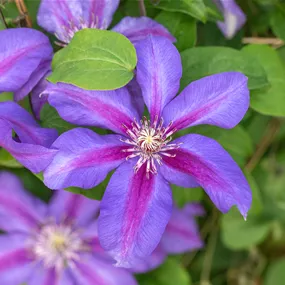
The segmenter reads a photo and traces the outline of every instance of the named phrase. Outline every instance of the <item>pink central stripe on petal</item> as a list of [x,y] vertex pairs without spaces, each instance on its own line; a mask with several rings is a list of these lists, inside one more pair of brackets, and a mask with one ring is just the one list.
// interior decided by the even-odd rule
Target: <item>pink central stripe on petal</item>
[[6,254],[1,255],[0,260],[0,272],[2,272],[7,270],[12,269],[16,267],[22,266],[32,261],[32,259],[30,255],[28,250],[24,248],[22,248],[10,252]]
[[124,220],[126,221],[122,230],[122,236],[123,240],[122,247],[122,257],[127,256],[132,249],[129,245],[132,245],[137,237],[138,233],[144,217],[148,208],[149,202],[151,199],[152,194],[154,190],[155,180],[155,175],[150,175],[149,179],[146,178],[146,167],[142,166],[136,174],[133,175],[132,179],[129,184],[128,194],[126,204],[125,212],[124,216],[125,216]]
[[70,195],[70,196],[66,203],[65,208],[65,213],[68,219],[72,220],[76,219],[77,215],[78,215],[80,210],[82,211],[83,210],[84,212],[84,209],[81,209],[82,204],[84,200],[84,198],[80,195]]
[[[55,269],[50,269],[47,273],[45,277],[44,282],[42,285],[56,285],[58,284],[57,279],[57,275]],[[40,285],[39,283],[38,285]]]
[[184,128],[204,117],[205,117],[214,110],[218,108],[220,104],[221,103],[225,100],[226,96],[222,96],[224,97],[221,97],[216,100],[210,101],[211,102],[202,106],[202,107],[192,111],[193,112],[188,113],[184,116],[180,117],[178,120],[174,120],[174,122],[171,129],[175,129],[179,130]]
[[[77,266],[79,270],[80,270],[82,275],[90,284],[103,285],[110,285],[109,281],[108,283],[104,280],[102,279],[103,271],[101,277],[99,274],[95,274],[101,271],[99,270],[102,268],[98,268],[94,270],[94,268],[91,269],[87,264],[81,263],[77,263]],[[108,280],[108,276],[106,276],[107,281]],[[105,272],[104,272],[105,274],[107,273]],[[110,273],[111,275],[111,272]]]
[[[132,122],[134,118],[132,118],[123,112],[118,108],[109,104],[104,102],[98,98],[100,96],[94,97],[89,97],[85,94],[78,91],[74,91],[65,89],[63,92],[66,95],[76,102],[84,106],[85,108],[93,113],[96,120],[96,116],[97,116],[105,120],[106,125],[110,125],[121,131],[125,132],[125,128],[121,125],[124,124],[128,127],[130,127]],[[61,88],[60,90],[53,89],[49,90],[51,91],[56,90],[56,92],[62,92]]]
[[10,199],[0,195],[0,205],[1,203],[2,207],[5,207],[5,211],[13,213],[13,215],[15,215],[25,223],[29,225],[29,226],[36,227],[38,226],[38,222],[37,218],[32,215],[28,207],[28,206],[23,205],[22,202],[17,201],[12,198],[10,198]]

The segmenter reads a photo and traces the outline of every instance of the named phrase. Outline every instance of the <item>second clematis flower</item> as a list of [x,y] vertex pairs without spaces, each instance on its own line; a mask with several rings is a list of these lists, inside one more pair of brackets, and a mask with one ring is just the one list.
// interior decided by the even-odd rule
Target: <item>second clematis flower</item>
[[143,98],[149,112],[150,119],[142,117],[143,105],[138,97],[130,96],[127,88],[106,92],[86,91],[67,84],[49,84],[46,90],[49,103],[56,108],[63,119],[76,124],[102,127],[118,133],[102,136],[88,129],[77,128],[64,133],[51,146],[58,150],[53,160],[44,172],[44,182],[50,189],[61,189],[72,186],[88,189],[101,183],[110,171],[116,169],[109,182],[102,201],[99,222],[99,236],[102,247],[113,256],[119,266],[130,267],[150,255],[159,243],[172,212],[172,199],[170,183],[185,187],[202,186],[219,210],[226,212],[235,204],[245,218],[250,207],[252,198],[249,186],[241,170],[227,152],[214,140],[200,135],[188,134],[172,141],[172,135],[182,129],[201,124],[215,125],[224,128],[232,128],[240,122],[249,107],[249,91],[247,87],[247,77],[237,72],[227,72],[206,77],[191,83],[176,97],[182,72],[181,60],[178,51],[170,41],[161,37],[148,36],[145,40],[138,42],[136,47],[138,59],[136,79],[141,88]]
[[[69,1],[61,0],[57,1],[49,0],[42,0],[41,3],[38,14],[38,24],[45,29],[56,36],[60,42],[57,44],[64,46],[70,42],[76,32],[85,28],[98,29],[107,29],[111,24],[113,16],[119,5],[120,0],[79,0]],[[175,41],[175,39],[164,26],[147,17],[141,17],[137,18],[133,17],[125,17],[111,30],[122,34],[129,38],[133,43],[145,37],[149,34],[167,37],[170,41]]]

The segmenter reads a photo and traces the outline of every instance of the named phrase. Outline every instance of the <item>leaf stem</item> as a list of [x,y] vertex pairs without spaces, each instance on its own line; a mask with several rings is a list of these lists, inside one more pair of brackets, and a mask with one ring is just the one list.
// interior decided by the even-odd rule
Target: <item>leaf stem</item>
[[275,38],[257,37],[246,37],[242,39],[242,43],[245,44],[266,44],[271,45],[276,48],[280,47],[284,45],[284,43],[281,39]]
[[26,25],[27,27],[31,28],[32,26],[32,21],[28,13],[27,7],[26,6],[24,2],[24,0],[15,0],[16,5],[18,10],[20,14],[20,15],[25,17]]
[[146,16],[147,14],[146,15],[146,10],[144,0],[138,0],[139,8],[141,17],[142,16]]
[[245,168],[248,172],[252,172],[255,168],[263,156],[266,151],[273,141],[281,126],[281,122],[278,118],[273,118],[269,123],[267,128],[260,142],[257,147],[255,152],[246,165]]

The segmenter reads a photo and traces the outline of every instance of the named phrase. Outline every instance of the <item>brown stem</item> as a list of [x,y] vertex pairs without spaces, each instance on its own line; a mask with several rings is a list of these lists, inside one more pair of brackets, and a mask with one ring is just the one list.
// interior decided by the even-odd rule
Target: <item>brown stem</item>
[[6,28],[8,28],[8,25],[7,24],[3,13],[1,7],[0,8],[0,19],[3,23]]
[[252,172],[255,168],[266,151],[273,141],[276,135],[279,130],[281,125],[281,121],[279,119],[273,118],[269,123],[267,128],[260,142],[257,147],[255,152],[246,165],[245,168],[248,172]]
[[25,19],[27,27],[31,28],[32,26],[32,21],[28,13],[27,7],[26,6],[24,2],[24,0],[15,0],[16,5],[18,10],[20,14],[21,15],[25,17]]
[[139,8],[141,17],[142,16],[146,16],[147,14],[146,15],[146,10],[144,0],[138,0]]
[[253,37],[246,37],[242,39],[242,43],[245,44],[265,44],[272,45],[272,46],[277,48],[283,45],[284,45],[284,43],[281,39],[275,38],[271,38]]

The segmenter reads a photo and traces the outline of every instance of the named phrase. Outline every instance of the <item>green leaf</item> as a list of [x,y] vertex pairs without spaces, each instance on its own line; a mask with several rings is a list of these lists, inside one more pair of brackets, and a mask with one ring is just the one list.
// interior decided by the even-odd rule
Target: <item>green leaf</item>
[[124,86],[133,78],[137,60],[135,48],[127,38],[120,34],[111,31],[95,29],[85,29],[76,33],[68,46],[55,54],[52,64],[53,72],[48,80],[54,83],[60,82],[69,83],[88,90],[113,90]]
[[249,78],[248,85],[249,89],[254,89],[261,88],[268,85],[267,77],[264,69],[260,63],[252,56],[231,48],[223,47],[198,47],[185,50],[181,53],[183,69],[183,75],[181,81],[181,88],[184,88],[191,82],[206,76],[222,72],[231,71],[238,71],[244,73]]
[[270,223],[269,223],[263,219],[259,219],[252,217],[247,219],[245,222],[242,217],[235,208],[230,210],[230,212],[222,216],[222,222],[221,227],[222,239],[224,243],[227,247],[231,249],[236,250],[246,249],[250,247],[258,244],[262,242],[266,237],[270,229]]
[[264,285],[284,285],[285,275],[285,258],[283,258],[270,264],[267,270],[265,278]]
[[244,47],[242,51],[245,54],[254,57],[262,64],[267,74],[267,77],[270,84],[270,87],[252,91],[251,96],[251,100],[250,104],[253,109],[260,113],[265,115],[278,116],[285,116],[285,68],[279,55],[277,51],[269,46],[261,45],[249,45]]
[[[161,0],[156,4],[154,4],[156,8],[171,12],[179,12],[184,13],[204,22],[206,21],[207,13],[206,7],[203,1],[204,0],[175,0],[177,1],[169,0]],[[149,2],[154,2],[150,0],[149,0]]]
[[0,150],[0,166],[11,168],[21,168],[23,167],[9,152],[2,148]]
[[192,202],[202,201],[204,194],[204,190],[201,188],[186,188],[178,186],[173,184],[174,185],[171,185],[173,196],[174,199],[178,207],[181,208],[186,204]]
[[204,2],[206,6],[207,15],[208,20],[216,22],[217,21],[223,21],[224,19],[223,15],[220,9],[219,10],[216,4],[215,4],[213,0],[204,0]]
[[4,92],[0,94],[0,102],[11,101],[13,101],[13,93],[11,92]]
[[[232,129],[223,129],[213,126],[197,126],[189,129],[191,133],[195,133],[210,137],[218,141],[231,155],[240,166],[244,166],[248,158],[252,155],[253,151],[253,144],[249,135],[242,126],[237,126]],[[189,133],[189,131],[183,131],[183,134]]]
[[270,21],[270,25],[273,32],[276,36],[283,40],[285,40],[285,14],[281,11],[277,9],[273,12],[275,13],[272,13]]
[[151,272],[144,274],[138,275],[137,278],[139,282],[140,285],[171,285],[175,284],[180,285],[191,285],[192,283],[189,275],[185,269],[174,259],[172,258],[168,258],[162,266],[161,266],[157,269]]
[[178,50],[181,51],[194,46],[196,42],[196,21],[192,18],[186,15],[181,13],[177,13],[162,11],[156,18],[155,20],[165,26],[176,39],[177,41],[175,44]]

